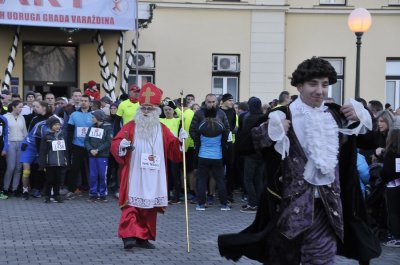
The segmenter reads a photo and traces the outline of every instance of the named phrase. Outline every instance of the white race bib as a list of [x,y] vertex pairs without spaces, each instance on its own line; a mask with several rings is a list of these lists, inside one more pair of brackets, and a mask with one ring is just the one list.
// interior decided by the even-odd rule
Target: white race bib
[[3,131],[3,127],[1,125],[0,127],[0,136],[2,136]]
[[66,150],[65,141],[63,140],[56,140],[52,141],[52,150],[55,151],[62,151]]
[[232,142],[233,140],[232,132],[229,132],[229,133],[228,137],[227,142]]
[[77,137],[86,137],[87,131],[88,131],[88,127],[77,127]]
[[154,155],[143,153],[142,152],[141,159],[141,168],[143,169],[148,168],[146,169],[160,170],[160,158],[158,155]]
[[400,172],[400,158],[396,158],[395,161],[395,167],[396,173]]
[[89,133],[89,137],[91,137],[101,139],[103,138],[104,130],[105,129],[99,128],[94,128],[92,127]]

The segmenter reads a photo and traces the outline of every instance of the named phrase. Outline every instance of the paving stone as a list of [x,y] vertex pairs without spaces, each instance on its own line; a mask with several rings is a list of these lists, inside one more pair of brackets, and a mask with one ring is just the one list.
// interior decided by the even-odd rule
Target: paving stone
[[[260,264],[243,257],[237,264],[220,257],[217,246],[217,234],[237,232],[243,229],[253,221],[254,215],[240,213],[241,204],[235,204],[231,211],[227,212],[220,211],[218,206],[213,206],[202,212],[195,211],[195,205],[189,205],[190,253],[187,253],[184,204],[168,206],[166,214],[158,216],[156,250],[135,249],[131,252],[123,249],[122,242],[117,236],[120,213],[117,200],[111,198],[109,203],[88,203],[85,197],[79,197],[61,204],[54,203],[45,204],[42,199],[32,199],[28,201],[23,201],[19,198],[12,198],[0,201],[0,265],[50,264],[71,265],[82,264],[95,265],[102,264],[177,265],[227,265],[231,264],[248,265]],[[383,247],[383,253],[380,258],[372,261],[371,265],[398,265],[400,258],[400,249],[392,249]],[[335,264],[344,265],[355,265],[359,263],[338,256]]]

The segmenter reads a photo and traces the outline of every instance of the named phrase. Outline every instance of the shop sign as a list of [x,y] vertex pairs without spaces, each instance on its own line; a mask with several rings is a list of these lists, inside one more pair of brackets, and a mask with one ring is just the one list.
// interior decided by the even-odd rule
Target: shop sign
[[136,0],[42,0],[0,0],[0,24],[19,25],[47,27],[78,28],[98,29],[121,30],[135,30]]

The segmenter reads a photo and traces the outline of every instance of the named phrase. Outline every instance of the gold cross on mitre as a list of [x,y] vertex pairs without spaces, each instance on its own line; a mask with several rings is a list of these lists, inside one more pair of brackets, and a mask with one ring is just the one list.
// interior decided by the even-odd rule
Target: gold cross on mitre
[[151,100],[150,100],[153,95],[154,97],[155,93],[150,89],[152,88],[148,86],[146,89],[146,91],[141,95],[145,97],[145,99],[144,103],[147,104],[151,104]]

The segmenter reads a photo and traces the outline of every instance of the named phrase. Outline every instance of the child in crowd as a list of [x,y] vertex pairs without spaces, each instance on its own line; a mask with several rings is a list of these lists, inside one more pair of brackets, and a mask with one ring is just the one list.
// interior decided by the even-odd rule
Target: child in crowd
[[45,203],[50,203],[51,189],[53,189],[54,201],[61,203],[62,201],[60,194],[60,182],[62,178],[65,171],[64,169],[67,165],[67,153],[64,135],[61,130],[60,120],[52,115],[46,122],[49,129],[44,136],[41,141],[40,147],[39,164],[39,169],[46,170],[45,198]]
[[106,117],[105,113],[101,110],[97,110],[92,113],[93,126],[89,128],[84,142],[86,150],[89,152],[89,184],[90,188],[89,195],[89,202],[93,202],[97,200],[99,195],[99,200],[102,202],[107,202],[107,181],[106,177],[107,173],[108,160],[111,142],[113,137],[113,128],[111,124],[105,121]]

